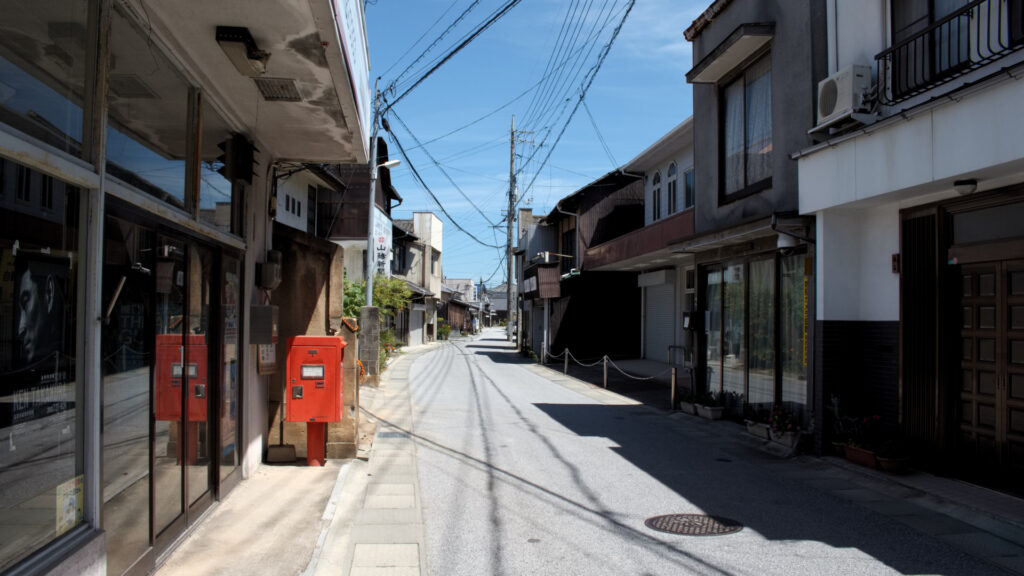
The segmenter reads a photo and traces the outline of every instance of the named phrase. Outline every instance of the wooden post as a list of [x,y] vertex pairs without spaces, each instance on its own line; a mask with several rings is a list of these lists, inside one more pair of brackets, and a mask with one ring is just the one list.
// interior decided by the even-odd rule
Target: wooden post
[[674,410],[676,405],[676,391],[677,375],[676,368],[673,366],[671,369],[671,381],[670,404],[670,410]]
[[569,350],[566,348],[564,351],[564,374],[568,375],[567,374],[568,372],[569,360]]
[[608,379],[608,357],[604,355],[603,362],[603,371],[604,375],[603,380],[604,388],[607,389]]

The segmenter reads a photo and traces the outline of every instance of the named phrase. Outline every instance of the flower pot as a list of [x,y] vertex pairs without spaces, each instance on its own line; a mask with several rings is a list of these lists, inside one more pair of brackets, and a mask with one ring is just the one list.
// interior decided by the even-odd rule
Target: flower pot
[[679,404],[680,411],[687,414],[696,415],[696,406],[694,403],[686,401],[680,401]]
[[902,474],[908,472],[909,461],[909,457],[900,456],[894,457],[876,456],[876,460],[878,467],[887,472],[893,474]]
[[770,429],[767,424],[748,420],[746,423],[746,429],[749,434],[761,440],[765,440],[770,439]]
[[844,457],[845,453],[846,443],[834,441],[830,444],[832,445],[832,449],[835,454],[840,457]]
[[796,431],[790,431],[780,432],[772,430],[770,433],[771,440],[784,446],[790,448],[795,448],[800,439],[800,433]]
[[707,406],[696,404],[697,414],[701,417],[713,420],[717,420],[722,418],[724,411],[724,407],[718,406]]
[[859,465],[871,468],[876,468],[876,459],[874,451],[856,446],[846,445],[844,452],[845,458],[849,461]]

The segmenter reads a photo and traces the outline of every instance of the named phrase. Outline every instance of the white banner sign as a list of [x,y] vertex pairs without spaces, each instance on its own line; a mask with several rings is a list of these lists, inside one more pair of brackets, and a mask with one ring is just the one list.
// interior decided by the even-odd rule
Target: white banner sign
[[374,274],[381,274],[390,277],[391,275],[390,267],[392,255],[392,221],[377,207],[374,208],[373,247]]

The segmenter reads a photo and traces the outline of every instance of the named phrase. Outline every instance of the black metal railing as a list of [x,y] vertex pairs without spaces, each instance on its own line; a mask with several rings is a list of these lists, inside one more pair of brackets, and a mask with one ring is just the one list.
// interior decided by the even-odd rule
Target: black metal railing
[[1001,58],[1024,47],[1024,0],[974,0],[913,36],[902,40],[876,56],[879,84],[878,97],[881,104],[891,105],[915,96]]

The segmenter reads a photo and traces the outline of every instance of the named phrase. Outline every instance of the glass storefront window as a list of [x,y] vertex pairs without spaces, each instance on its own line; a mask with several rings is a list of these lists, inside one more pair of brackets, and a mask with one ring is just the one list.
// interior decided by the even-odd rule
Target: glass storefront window
[[83,451],[81,435],[81,389],[75,378],[77,301],[76,278],[80,263],[77,252],[79,189],[8,160],[0,159],[0,352],[0,524],[9,536],[0,541],[0,572],[83,522]]
[[809,279],[805,274],[804,264],[807,254],[796,254],[782,257],[780,261],[780,343],[779,350],[781,358],[782,378],[782,401],[789,405],[804,406],[807,400],[807,384],[806,379],[808,344],[807,340],[809,330],[807,305],[808,301]]
[[224,153],[217,145],[232,137],[231,131],[226,122],[204,99],[202,106],[201,166],[200,199],[200,219],[216,227],[223,232],[241,234],[239,227],[241,220],[232,208],[234,200],[241,202],[241,194],[233,194],[232,183],[219,172],[224,164],[216,159]]
[[749,295],[749,371],[748,380],[749,392],[747,401],[755,409],[770,409],[775,395],[775,289],[774,258],[750,262]]
[[223,257],[223,289],[222,298],[223,334],[222,371],[220,385],[220,476],[223,481],[236,470],[240,463],[239,393],[240,389],[239,356],[240,335],[241,277],[240,261],[236,258]]
[[103,452],[103,528],[107,534],[107,565],[109,574],[122,574],[150,547],[150,432],[149,389],[153,356],[149,340],[152,328],[153,295],[151,289],[156,252],[154,232],[126,219],[108,216],[105,225],[103,280],[103,297],[104,309],[111,305],[109,321],[103,324],[102,337]]
[[715,269],[707,272],[707,288],[706,293],[708,316],[707,335],[707,349],[706,353],[708,377],[707,387],[709,391],[720,392],[722,384],[721,364],[722,356],[721,346],[722,332],[721,318],[722,286],[722,269]]
[[30,0],[11,0],[4,3],[3,17],[0,21],[0,115],[4,123],[67,153],[80,157],[82,153],[83,99],[87,54],[86,45],[87,0],[49,0],[43,3]]
[[722,370],[723,376],[722,391],[745,397],[745,369],[746,361],[745,338],[745,294],[746,284],[743,263],[728,265],[724,270],[723,299],[723,324],[722,349],[723,355]]
[[145,32],[133,23],[120,7],[115,6],[111,24],[111,64],[108,95],[109,111],[107,130],[107,168],[108,174],[139,190],[179,208],[186,209],[186,165],[189,124],[188,118],[189,84],[153,43]]

